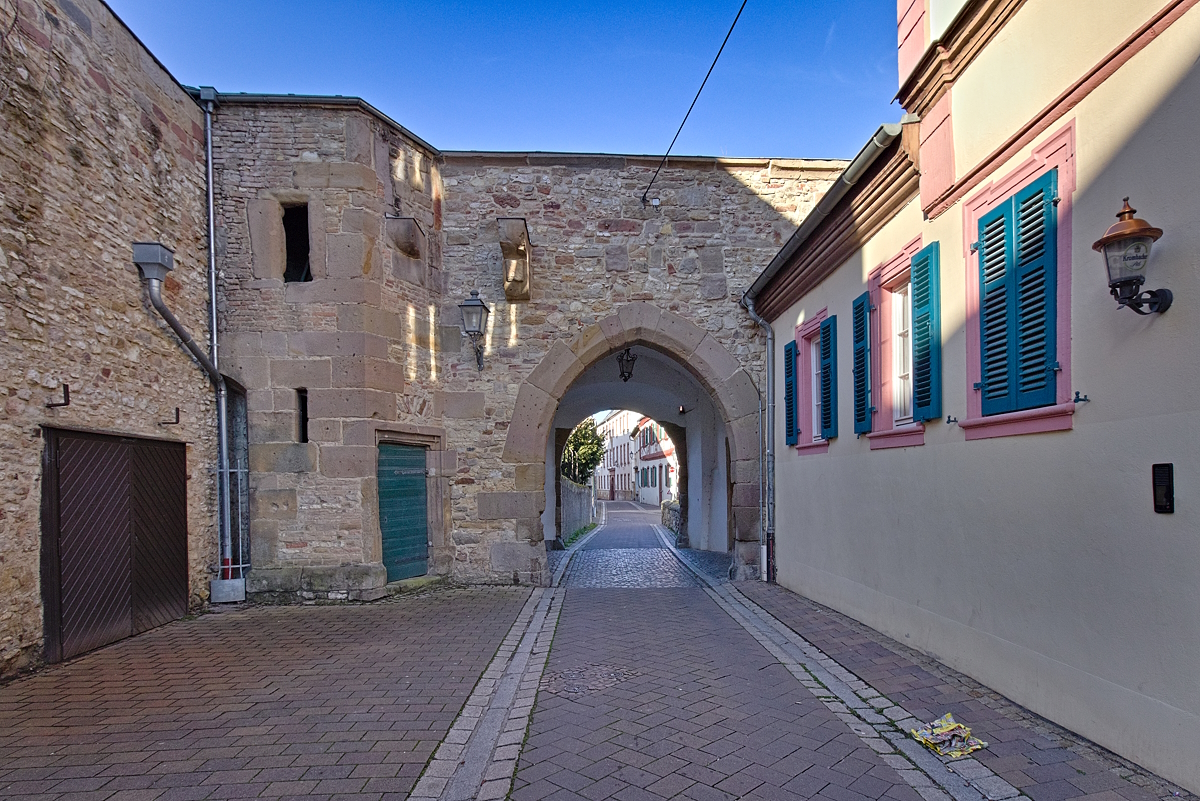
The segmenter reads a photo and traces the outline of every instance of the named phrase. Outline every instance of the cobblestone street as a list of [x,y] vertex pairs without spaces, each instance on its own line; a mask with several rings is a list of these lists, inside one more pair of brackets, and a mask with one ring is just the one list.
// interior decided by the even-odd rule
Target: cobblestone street
[[[367,605],[266,607],[233,610],[172,624],[0,687],[0,798],[105,801],[251,798],[374,801],[403,799],[640,800],[817,799],[824,801],[1067,801],[1195,801],[1187,792],[1028,712],[936,661],[773,584],[728,582],[728,555],[674,548],[654,509],[621,502],[607,504],[600,526],[556,561],[555,588],[445,588]],[[965,759],[945,760],[915,744],[908,730],[950,711],[990,745]]]

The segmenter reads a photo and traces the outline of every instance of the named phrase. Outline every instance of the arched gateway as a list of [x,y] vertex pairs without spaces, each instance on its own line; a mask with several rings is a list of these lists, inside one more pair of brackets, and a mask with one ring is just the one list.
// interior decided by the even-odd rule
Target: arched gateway
[[730,493],[728,522],[739,576],[752,575],[758,558],[759,489],[759,394],[753,379],[726,347],[687,319],[646,302],[633,302],[579,333],[571,342],[557,341],[520,387],[503,450],[503,462],[515,465],[517,491],[508,503],[495,503],[496,511],[510,510],[512,514],[487,515],[494,520],[514,519],[517,531],[529,533],[530,548],[541,548],[541,521],[530,513],[541,513],[546,504],[547,442],[553,436],[556,411],[569,388],[593,365],[625,348],[638,345],[657,351],[685,368],[710,397],[725,436],[720,450],[728,456],[727,468],[720,471],[731,486],[719,489]]

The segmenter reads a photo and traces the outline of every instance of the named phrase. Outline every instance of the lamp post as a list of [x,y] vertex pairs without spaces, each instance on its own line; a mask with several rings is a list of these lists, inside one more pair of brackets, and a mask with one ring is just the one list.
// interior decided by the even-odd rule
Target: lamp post
[[626,348],[622,353],[618,354],[617,358],[620,377],[623,382],[628,382],[632,376],[634,365],[638,357],[632,353],[630,348]]
[[1110,290],[1119,307],[1128,307],[1138,314],[1145,315],[1165,312],[1170,306],[1174,297],[1169,289],[1140,291],[1145,279],[1145,271],[1153,244],[1163,235],[1162,229],[1153,227],[1144,220],[1135,218],[1136,210],[1131,207],[1126,196],[1122,210],[1117,215],[1118,221],[1093,245],[1093,249],[1104,256]]
[[478,290],[471,290],[471,297],[458,305],[462,314],[464,330],[470,339],[475,353],[479,372],[483,367],[483,351],[478,341],[484,334],[490,309],[480,298]]

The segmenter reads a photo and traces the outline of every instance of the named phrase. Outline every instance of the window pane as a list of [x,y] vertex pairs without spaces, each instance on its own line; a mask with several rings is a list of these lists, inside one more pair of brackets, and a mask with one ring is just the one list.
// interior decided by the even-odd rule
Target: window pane
[[898,423],[910,422],[912,418],[912,383],[911,366],[912,362],[911,325],[911,298],[910,285],[906,284],[892,291],[893,377],[894,395],[893,399],[894,421]]
[[813,338],[810,342],[810,357],[813,374],[812,383],[812,442],[821,441],[822,421],[821,372],[820,336]]

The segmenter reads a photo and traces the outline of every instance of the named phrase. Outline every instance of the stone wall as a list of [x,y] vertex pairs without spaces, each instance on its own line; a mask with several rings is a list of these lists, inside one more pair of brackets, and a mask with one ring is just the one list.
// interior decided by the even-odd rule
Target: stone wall
[[[509,432],[524,384],[540,364],[576,358],[566,346],[578,337],[591,337],[597,325],[624,307],[649,325],[646,338],[654,339],[659,310],[674,314],[661,324],[691,324],[751,376],[750,381],[763,385],[763,341],[760,332],[737,302],[742,292],[771,259],[843,167],[845,162],[710,159],[671,159],[648,195],[660,204],[643,206],[641,199],[658,160],[623,156],[445,153],[443,166],[446,293],[441,311],[444,319],[456,319],[455,304],[476,288],[492,307],[483,372],[476,372],[469,349],[445,353],[444,392],[478,398],[476,413],[447,426],[449,446],[460,453],[460,475],[451,491],[455,575],[468,580],[496,580],[515,571],[538,582],[544,480],[536,438],[546,436],[539,428]],[[532,298],[527,301],[505,301],[496,221],[501,217],[525,218],[531,239]],[[747,485],[734,499],[742,511],[737,523],[740,539],[757,541],[758,488]],[[505,459],[505,448],[514,435],[522,438],[523,464]],[[579,352],[606,352],[576,340]],[[738,470],[757,482],[757,467]],[[539,389],[526,392],[552,404]]]
[[565,542],[576,532],[594,521],[595,501],[593,488],[588,485],[580,485],[563,477],[560,484],[562,517],[562,538]]
[[[43,629],[39,565],[42,426],[62,426],[187,442],[189,567],[192,606],[205,602],[216,556],[214,515],[215,407],[210,383],[147,303],[131,254],[132,241],[157,239],[176,251],[176,269],[165,284],[164,299],[200,342],[207,336],[203,124],[202,111],[102,3],[92,0],[18,1],[19,20],[0,50],[0,202],[0,484],[0,675],[39,660]],[[44,404],[61,399],[64,382],[71,387],[71,405],[49,410]],[[165,427],[158,422],[172,419],[179,406],[181,425]],[[7,29],[11,4],[4,4],[0,22]]]
[[[221,95],[214,132],[222,290],[222,333],[228,372],[247,390],[251,492],[252,595],[370,599],[384,592],[376,481],[377,444],[382,440],[426,446],[430,450],[429,512],[434,572],[450,572],[444,542],[446,472],[456,469],[454,454],[447,454],[442,419],[475,413],[476,399],[440,396],[438,346],[458,349],[458,325],[443,326],[437,311],[441,298],[441,199],[435,152],[360,101],[310,100]],[[285,282],[284,206],[307,203],[312,280]],[[299,442],[297,389],[307,390],[309,442]]]

